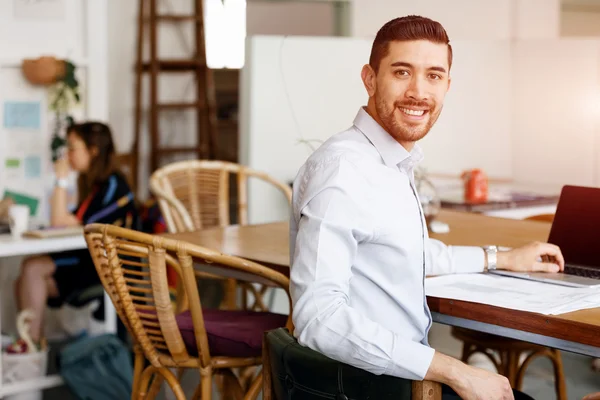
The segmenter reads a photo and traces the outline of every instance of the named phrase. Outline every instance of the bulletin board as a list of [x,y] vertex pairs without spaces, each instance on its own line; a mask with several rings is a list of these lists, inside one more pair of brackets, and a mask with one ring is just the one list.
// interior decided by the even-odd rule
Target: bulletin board
[[49,162],[49,137],[48,133],[49,121],[47,110],[47,101],[44,90],[30,85],[23,78],[20,69],[13,67],[0,67],[0,90],[2,94],[0,105],[0,162],[2,174],[0,176],[0,194],[4,197],[9,194],[18,201],[28,205],[33,216],[44,217],[44,206],[45,189],[48,173],[53,170]]
[[[0,135],[0,194],[2,198],[9,196],[19,203],[29,205],[32,218],[43,224],[49,219],[49,198],[53,190],[54,178],[50,147],[55,115],[49,109],[50,91],[45,87],[31,85],[22,75],[20,68],[0,66]],[[84,102],[69,110],[77,121],[86,117]],[[85,69],[77,73],[82,86],[85,82]],[[71,176],[70,191],[74,191],[75,176]],[[86,94],[84,85],[80,90],[82,97]]]

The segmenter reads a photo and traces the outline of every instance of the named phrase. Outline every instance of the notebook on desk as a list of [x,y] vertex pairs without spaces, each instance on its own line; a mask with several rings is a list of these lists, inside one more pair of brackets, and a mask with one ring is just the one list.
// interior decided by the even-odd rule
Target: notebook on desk
[[76,226],[74,227],[48,228],[38,229],[34,230],[30,230],[23,233],[22,237],[35,238],[54,238],[74,236],[81,235],[83,234],[83,226]]
[[575,186],[563,186],[549,236],[548,242],[556,245],[560,248],[565,260],[565,268],[563,273],[514,272],[501,270],[495,270],[490,273],[574,287],[591,287],[600,286],[600,188]]

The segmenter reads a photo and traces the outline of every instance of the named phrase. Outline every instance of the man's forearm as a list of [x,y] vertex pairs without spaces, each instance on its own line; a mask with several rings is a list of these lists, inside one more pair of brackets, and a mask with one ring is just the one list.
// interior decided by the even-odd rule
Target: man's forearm
[[463,363],[458,360],[437,352],[435,352],[428,371],[425,376],[425,379],[442,383],[452,388],[462,399],[485,399],[514,400],[513,393],[509,382],[506,377],[479,368],[475,368]]
[[461,381],[466,365],[458,360],[436,351],[425,378],[427,380],[443,383],[454,388],[454,387],[461,386]]

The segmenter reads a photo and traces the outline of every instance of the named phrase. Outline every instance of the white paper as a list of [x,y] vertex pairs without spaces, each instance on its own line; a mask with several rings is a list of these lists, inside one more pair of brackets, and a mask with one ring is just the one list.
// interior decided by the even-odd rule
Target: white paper
[[485,274],[452,274],[437,277],[427,278],[425,282],[426,295],[431,296],[473,302],[511,309],[539,313],[547,315],[555,315],[583,309],[600,307],[600,288],[574,288],[516,278]]

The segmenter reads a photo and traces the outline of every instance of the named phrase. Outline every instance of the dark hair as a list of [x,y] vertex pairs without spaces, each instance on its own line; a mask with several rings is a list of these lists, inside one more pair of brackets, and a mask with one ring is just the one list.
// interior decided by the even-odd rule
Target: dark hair
[[68,131],[68,135],[74,134],[84,142],[88,151],[95,149],[97,153],[91,158],[88,171],[81,173],[78,178],[78,191],[79,201],[83,201],[91,192],[96,184],[100,184],[106,181],[113,173],[117,172],[118,168],[116,164],[115,149],[110,128],[106,125],[102,123],[93,121],[70,125]]
[[389,43],[393,41],[403,41],[426,40],[436,43],[447,44],[448,48],[448,64],[450,69],[452,62],[452,50],[447,33],[440,23],[425,17],[411,15],[394,19],[386,23],[378,32],[374,40],[372,47],[369,64],[377,74],[382,59],[387,56],[389,48]]

